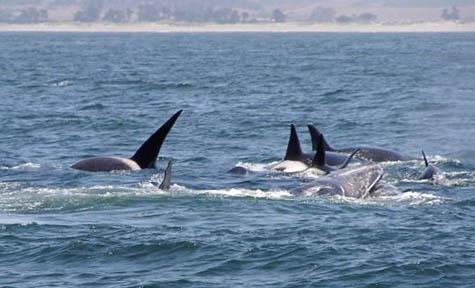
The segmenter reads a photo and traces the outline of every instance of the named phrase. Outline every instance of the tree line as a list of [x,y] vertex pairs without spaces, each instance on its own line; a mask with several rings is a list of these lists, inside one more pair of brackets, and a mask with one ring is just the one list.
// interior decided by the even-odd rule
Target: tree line
[[[191,22],[207,22],[225,24],[267,22],[287,22],[287,15],[280,9],[274,9],[269,17],[262,19],[258,19],[248,11],[241,11],[237,9],[222,7],[217,8],[213,7],[200,6],[199,4],[187,5],[169,7],[164,5],[160,6],[152,4],[141,4],[134,8],[120,9],[114,8],[104,9],[102,1],[89,1],[89,3],[74,13],[72,20],[78,22],[110,22],[115,23],[138,22],[158,22],[162,21]],[[355,15],[348,15],[338,14],[335,9],[326,7],[318,7],[313,9],[306,21],[317,23],[369,23],[377,21],[377,15],[368,12]],[[50,21],[47,10],[30,7],[14,12],[0,9],[0,22],[15,23],[38,23]],[[448,21],[460,20],[459,11],[454,5],[451,9],[444,9],[441,14],[441,18]]]

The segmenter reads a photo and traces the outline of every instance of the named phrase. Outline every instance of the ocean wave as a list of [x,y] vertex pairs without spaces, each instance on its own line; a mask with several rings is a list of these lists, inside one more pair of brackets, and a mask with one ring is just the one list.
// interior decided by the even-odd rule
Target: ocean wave
[[157,187],[153,185],[140,187],[131,187],[115,185],[97,185],[89,187],[65,188],[22,187],[12,185],[1,192],[0,205],[0,211],[9,212],[36,212],[74,210],[88,210],[115,204],[136,197],[141,197],[167,195],[168,193],[161,190]]
[[402,183],[415,183],[435,185],[443,187],[455,187],[466,186],[471,185],[475,183],[475,173],[471,171],[460,171],[444,172],[444,171],[440,174],[434,176],[434,179],[419,179],[420,171],[415,172],[396,179],[392,176],[392,182],[397,184]]
[[8,167],[4,166],[0,168],[0,169],[7,170],[11,169],[12,170],[21,170],[26,169],[24,170],[31,169],[37,169],[41,168],[41,164],[29,162],[10,167]]
[[96,104],[87,105],[80,108],[78,109],[83,111],[88,110],[102,110],[106,108],[106,106],[100,103],[96,103]]
[[334,195],[326,198],[337,203],[353,204],[362,205],[372,205],[391,206],[396,204],[399,205],[420,206],[421,205],[437,205],[445,203],[450,200],[450,199],[435,195],[430,193],[422,192],[411,191],[407,191],[397,195],[360,198],[345,197],[340,195]]
[[54,87],[62,87],[71,86],[73,83],[73,81],[69,80],[61,80],[63,81],[56,82],[51,85]]
[[[266,191],[258,189],[231,188],[226,189],[198,190],[190,190],[186,189],[180,191],[182,192],[186,191],[187,193],[195,195],[203,195],[215,197],[245,197],[265,199],[284,199],[290,197],[295,197],[286,190],[280,190]],[[175,186],[178,188],[182,189],[185,187]]]

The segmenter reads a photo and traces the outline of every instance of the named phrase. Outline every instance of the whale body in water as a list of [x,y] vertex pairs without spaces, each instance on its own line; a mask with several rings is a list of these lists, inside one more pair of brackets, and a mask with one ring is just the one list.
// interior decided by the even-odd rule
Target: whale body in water
[[154,133],[142,144],[132,157],[128,158],[116,157],[112,156],[94,157],[85,159],[73,164],[71,168],[79,170],[94,172],[105,172],[117,170],[138,170],[150,168],[155,168],[155,163],[162,145],[164,141],[177,119],[183,110],[179,110],[170,118]]
[[[316,158],[318,153],[314,152],[306,153],[302,150],[296,129],[294,124],[291,124],[290,134],[287,148],[284,160],[280,162],[272,167],[273,170],[290,172],[295,171],[299,171],[304,170],[312,166]],[[325,156],[325,165],[336,166],[343,165],[348,159],[348,156],[341,153],[337,153],[331,152],[326,151]],[[353,157],[352,156],[349,160],[352,163],[364,163],[368,161]],[[318,135],[316,140],[318,142]]]
[[421,150],[425,164],[425,168],[421,174],[419,178],[419,180],[425,179],[429,180],[433,180],[436,175],[440,175],[442,172],[439,168],[429,163],[423,150]]
[[383,170],[378,164],[369,164],[335,171],[327,175],[322,176],[310,183],[297,188],[290,191],[290,193],[299,196],[310,196],[333,195],[337,195],[354,198],[364,198],[391,195],[396,195],[400,193],[395,187],[381,182],[383,174]]
[[[398,161],[405,161],[414,160],[415,158],[409,156],[403,155],[397,152],[390,150],[382,148],[377,147],[359,146],[336,149],[329,145],[325,138],[324,139],[325,150],[331,152],[343,153],[347,154],[352,153],[355,149],[359,150],[356,156],[367,160],[375,162]],[[316,143],[318,138],[321,133],[314,125],[308,125],[308,128],[311,135],[312,140],[312,144],[314,151],[316,148]]]

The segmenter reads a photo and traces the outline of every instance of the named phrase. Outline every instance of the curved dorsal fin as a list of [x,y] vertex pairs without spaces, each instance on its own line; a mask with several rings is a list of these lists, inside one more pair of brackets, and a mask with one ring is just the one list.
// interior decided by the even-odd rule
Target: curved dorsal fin
[[347,157],[345,161],[339,168],[339,169],[343,169],[347,167],[347,166],[350,162],[354,156],[360,149],[356,148],[358,149],[356,149]]
[[421,150],[425,163],[425,167],[428,167],[429,164],[425,154],[423,150]]
[[312,146],[312,151],[316,151],[317,149],[319,139],[319,135],[321,134],[318,130],[314,125],[308,124],[310,125],[307,125],[311,138]]
[[171,185],[171,175],[172,165],[172,161],[170,161],[169,160],[168,165],[164,173],[164,177],[162,182],[158,188],[164,191],[170,190],[169,189]]
[[180,115],[183,110],[179,110],[153,134],[147,139],[131,158],[134,161],[143,169],[148,168],[155,168],[155,163],[159,153],[161,147],[167,135],[173,126],[175,122]]
[[319,167],[325,166],[325,150],[323,142],[323,136],[321,133],[318,137],[318,140],[316,148],[317,149],[314,157],[312,162],[312,166]]
[[284,160],[298,160],[298,159],[302,154],[303,153],[301,149],[300,143],[298,137],[294,124],[291,124],[291,128],[289,140],[286,153]]
[[[315,125],[309,124],[308,127],[309,132],[311,136],[312,144],[312,149],[313,151],[317,151],[317,150],[319,135],[323,134],[314,126]],[[322,137],[322,141],[325,151],[335,151],[335,149],[330,146],[327,142],[325,138],[326,137]]]

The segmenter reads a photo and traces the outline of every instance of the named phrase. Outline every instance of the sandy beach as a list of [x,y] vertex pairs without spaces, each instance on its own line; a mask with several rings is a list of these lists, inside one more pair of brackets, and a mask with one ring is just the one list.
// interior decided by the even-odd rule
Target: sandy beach
[[192,32],[475,32],[475,23],[437,22],[428,22],[409,24],[323,24],[299,23],[263,23],[241,24],[205,24],[199,23],[195,24],[189,23],[184,24],[174,23],[170,24],[164,23],[127,23],[123,24],[105,23],[81,23],[71,22],[69,23],[52,23],[30,24],[0,24],[0,32],[36,32],[133,32],[149,32],[166,33],[181,32],[185,33]]

